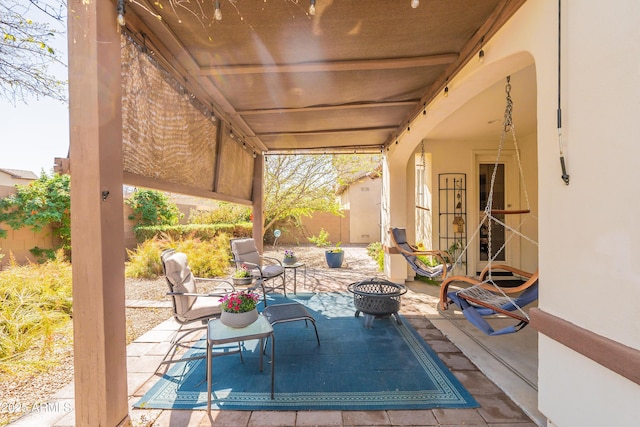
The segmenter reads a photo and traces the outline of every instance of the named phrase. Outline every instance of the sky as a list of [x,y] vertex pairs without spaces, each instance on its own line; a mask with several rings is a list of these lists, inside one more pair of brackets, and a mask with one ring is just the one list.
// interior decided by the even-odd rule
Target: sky
[[[16,169],[31,171],[39,176],[42,170],[50,174],[53,168],[55,157],[67,157],[69,149],[69,135],[68,104],[52,99],[29,99],[26,104],[19,100],[15,105],[0,98],[0,168]],[[67,45],[64,23],[52,22],[50,26],[61,33],[52,44],[58,55],[66,64],[67,61]],[[53,21],[32,7],[24,16],[35,21]],[[67,71],[65,67],[59,66],[52,66],[49,70],[61,80],[67,80]]]
[[49,174],[52,172],[55,157],[67,157],[69,148],[68,105],[56,100],[31,100],[28,104],[20,103],[15,106],[6,101],[0,101],[0,168],[16,169],[31,171],[39,176],[42,170]]

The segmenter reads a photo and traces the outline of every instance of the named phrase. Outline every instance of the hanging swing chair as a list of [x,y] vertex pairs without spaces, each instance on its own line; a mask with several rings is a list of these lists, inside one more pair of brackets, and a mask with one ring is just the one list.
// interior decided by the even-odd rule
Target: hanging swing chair
[[[525,215],[531,212],[525,184],[519,149],[512,120],[513,104],[510,93],[510,78],[508,75],[506,87],[506,105],[503,128],[490,186],[488,198],[483,217],[477,229],[462,252],[466,251],[483,226],[488,229],[488,262],[478,279],[462,276],[450,276],[441,283],[439,309],[445,311],[452,303],[458,306],[467,320],[487,335],[494,336],[514,333],[525,327],[529,322],[529,316],[522,308],[538,299],[538,271],[531,273],[503,264],[493,264],[499,254],[503,252],[508,242],[516,235],[538,246],[536,242],[524,235],[519,230],[526,219],[525,217],[516,228],[508,225],[505,220],[499,219],[496,215]],[[526,207],[522,209],[507,210],[503,209],[493,209],[493,195],[497,169],[507,133],[512,136]],[[498,224],[511,233],[498,250],[493,253],[492,242],[492,228]],[[514,284],[510,282],[507,286],[499,280],[494,280],[493,274],[494,270],[503,270],[521,279],[519,283]],[[487,320],[488,316],[500,315],[509,319],[513,319],[514,323],[500,329],[495,330]],[[449,291],[452,284],[472,286],[456,290]]]
[[[436,278],[440,275],[442,279],[445,279],[448,272],[453,268],[453,260],[448,252],[437,250],[428,250],[420,249],[416,246],[412,245],[407,242],[406,229],[402,228],[393,228],[389,230],[392,244],[397,250],[406,260],[410,266],[418,275],[429,278]],[[435,266],[430,266],[424,263],[418,258],[419,256],[434,257],[439,263]]]

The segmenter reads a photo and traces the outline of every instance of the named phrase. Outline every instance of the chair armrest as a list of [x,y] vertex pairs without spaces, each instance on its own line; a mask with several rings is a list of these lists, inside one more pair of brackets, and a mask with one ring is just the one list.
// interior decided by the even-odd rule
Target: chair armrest
[[261,255],[261,259],[270,261],[272,264],[276,264],[282,266],[282,262],[279,260],[275,258],[271,257],[269,257]]
[[226,279],[216,278],[201,278],[198,277],[194,278],[196,282],[219,283],[219,284],[215,286],[214,291],[220,291],[220,293],[214,292],[216,295],[220,294],[223,295],[230,292],[234,292],[236,290],[234,286],[230,281]]
[[169,292],[165,294],[168,296],[176,296],[195,297],[202,297],[219,296],[223,296],[221,295],[208,294],[192,293],[187,293],[173,292]]
[[[256,269],[258,270],[260,274],[260,278],[264,277],[263,276],[262,268],[259,264],[248,262],[244,261],[246,262],[241,262],[240,264],[247,267],[251,270]],[[255,277],[257,276],[252,276]]]
[[201,294],[199,293],[185,293],[173,292],[169,292],[165,294],[168,296],[174,296],[195,297],[222,297],[228,294],[228,292],[216,293]]
[[478,284],[482,282],[472,278],[465,276],[450,276],[444,280],[441,284],[440,289],[440,298],[438,306],[439,310],[445,310],[448,308],[450,301],[447,295],[449,286],[454,282],[465,282],[473,286]]
[[527,279],[532,277],[533,273],[528,272],[503,264],[497,264],[493,265],[487,265],[481,272],[479,277],[481,282],[485,280],[490,270],[503,270],[508,271],[520,276],[527,278]]

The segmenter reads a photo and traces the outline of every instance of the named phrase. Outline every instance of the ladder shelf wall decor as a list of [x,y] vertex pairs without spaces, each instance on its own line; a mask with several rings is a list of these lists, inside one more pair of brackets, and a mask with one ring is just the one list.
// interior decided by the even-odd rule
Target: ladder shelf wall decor
[[455,274],[467,274],[467,254],[464,250],[467,245],[467,198],[466,173],[441,173],[438,179],[438,188],[439,232],[439,246],[440,250],[448,251],[456,262],[455,268],[462,268],[463,266],[464,271],[459,271]]

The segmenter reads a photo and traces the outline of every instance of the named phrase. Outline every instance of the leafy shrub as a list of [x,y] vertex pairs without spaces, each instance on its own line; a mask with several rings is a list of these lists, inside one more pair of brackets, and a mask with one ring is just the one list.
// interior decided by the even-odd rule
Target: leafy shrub
[[373,242],[367,246],[366,251],[367,249],[367,254],[377,262],[379,272],[384,270],[384,252],[383,247],[381,242]]
[[136,190],[132,196],[125,200],[125,203],[132,208],[133,214],[128,218],[136,222],[134,228],[142,226],[167,225],[174,225],[178,223],[181,214],[176,204],[169,201],[168,196],[156,190]]
[[440,260],[433,256],[421,255],[417,255],[416,257],[423,263],[428,266],[430,267],[434,267],[440,264],[441,264]]
[[[14,263],[7,269],[0,272],[0,363],[0,371],[5,372],[18,365],[28,365],[34,368],[42,368],[50,361],[57,334],[70,322],[72,311],[72,284],[71,265],[63,260],[60,251],[57,259],[41,264],[33,264],[18,266]],[[26,353],[34,353],[31,357],[25,357]]]
[[313,236],[308,238],[309,241],[313,243],[318,247],[323,247],[328,245],[331,243],[328,239],[329,233],[323,228],[322,227],[318,235],[319,236]]
[[167,237],[173,240],[195,239],[206,240],[212,240],[219,234],[223,233],[233,237],[251,237],[252,233],[252,223],[229,224],[196,224],[165,226],[145,226],[137,227],[134,231],[137,242],[143,242],[149,239]]
[[216,208],[212,210],[191,210],[189,216],[188,222],[191,224],[236,224],[250,221],[251,213],[251,207],[228,203],[220,202]]
[[[16,193],[0,199],[0,221],[15,230],[27,227],[36,232],[51,224],[54,235],[59,239],[60,244],[56,249],[62,248],[66,256],[70,256],[71,244],[70,207],[70,176],[55,174],[50,177],[43,173],[40,178],[24,186],[16,184]],[[0,229],[0,237],[6,237],[6,230]]]

